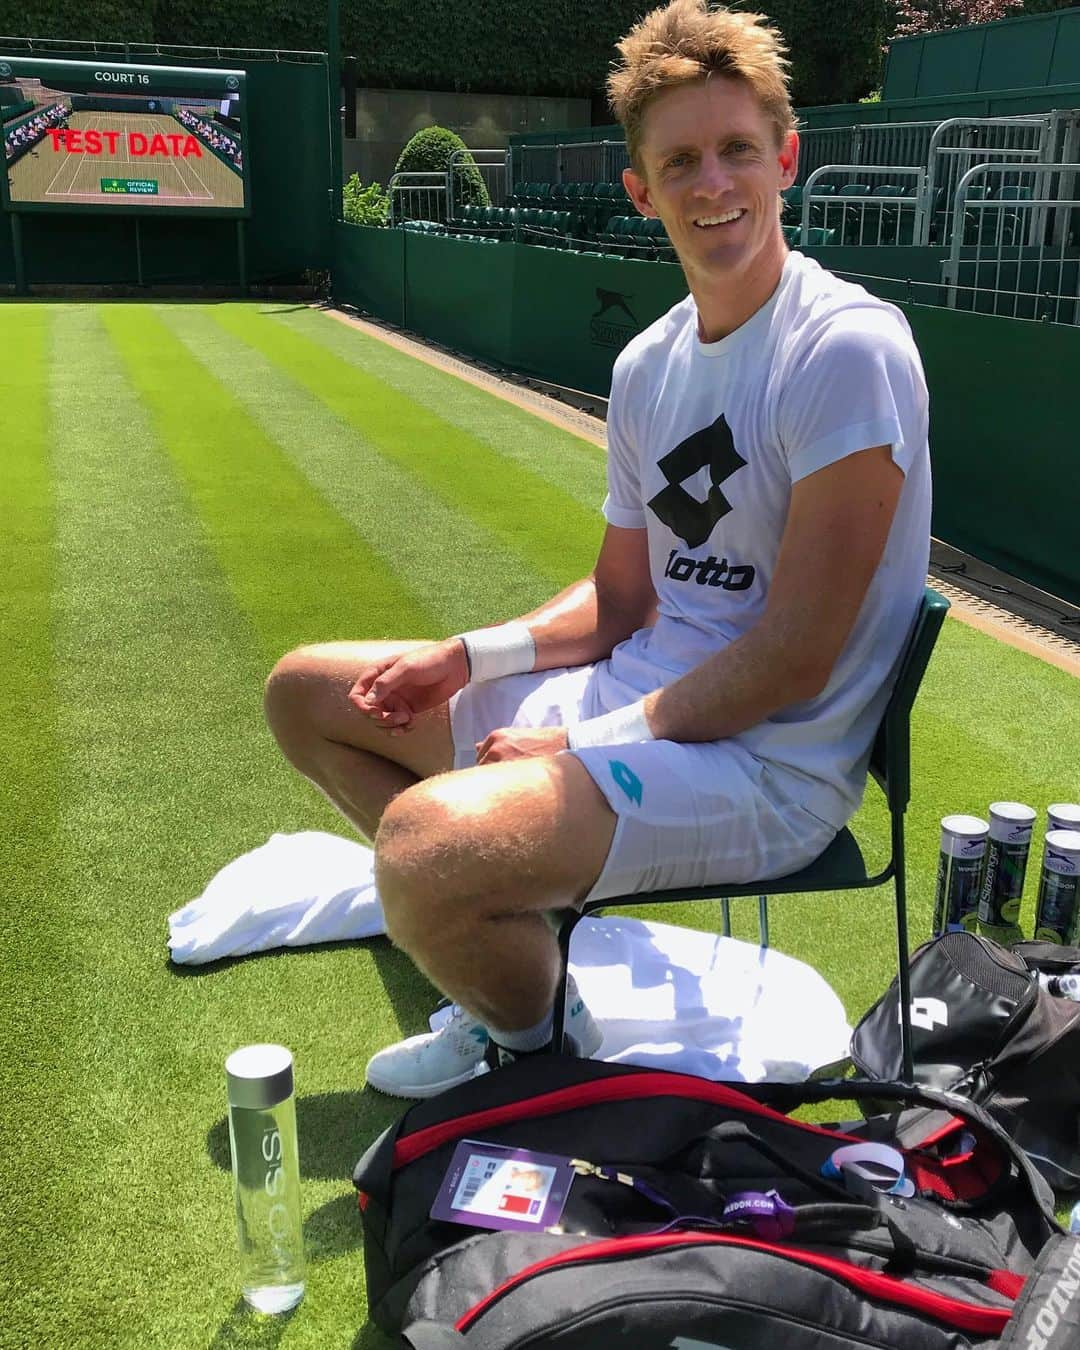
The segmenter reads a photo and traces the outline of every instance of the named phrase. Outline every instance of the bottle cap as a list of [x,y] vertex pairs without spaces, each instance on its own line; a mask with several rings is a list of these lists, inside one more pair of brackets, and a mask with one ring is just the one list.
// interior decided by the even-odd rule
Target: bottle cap
[[228,1056],[225,1065],[229,1105],[250,1109],[268,1109],[291,1096],[293,1089],[293,1059],[290,1051],[283,1046],[271,1044],[256,1044],[239,1048]]

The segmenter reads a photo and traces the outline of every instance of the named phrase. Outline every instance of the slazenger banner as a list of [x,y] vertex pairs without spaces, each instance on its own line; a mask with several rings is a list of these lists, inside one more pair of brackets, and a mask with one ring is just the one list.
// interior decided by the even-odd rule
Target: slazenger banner
[[244,137],[246,118],[244,71],[86,61],[66,61],[0,55],[0,96],[5,172],[0,183],[0,203],[15,210],[119,208],[245,214],[247,207]]

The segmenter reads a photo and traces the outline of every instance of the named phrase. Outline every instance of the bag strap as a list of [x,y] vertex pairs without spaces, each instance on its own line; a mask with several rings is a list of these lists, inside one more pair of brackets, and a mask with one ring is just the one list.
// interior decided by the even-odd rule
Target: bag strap
[[425,1320],[415,1322],[402,1332],[403,1344],[416,1350],[460,1350],[465,1344],[465,1338],[450,1325]]

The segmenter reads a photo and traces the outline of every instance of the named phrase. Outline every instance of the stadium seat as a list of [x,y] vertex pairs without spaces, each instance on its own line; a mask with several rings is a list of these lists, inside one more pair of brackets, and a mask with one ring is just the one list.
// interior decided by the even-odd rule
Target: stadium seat
[[911,710],[950,603],[936,591],[926,587],[872,751],[868,773],[883,791],[890,819],[890,856],[882,871],[870,876],[855,836],[845,827],[815,861],[800,871],[781,878],[745,884],[716,885],[631,894],[592,901],[556,913],[562,972],[555,1004],[554,1044],[562,1046],[565,1014],[566,974],[573,930],[580,920],[603,909],[720,899],[723,935],[730,935],[729,901],[738,897],[757,897],[761,947],[768,947],[768,896],[876,888],[893,883],[901,1029],[902,1079],[913,1082],[906,884],[905,816],[911,793],[910,736]]
[[665,228],[662,221],[658,219],[645,219],[644,235],[652,243],[655,259],[663,261],[673,261],[675,255]]
[[627,252],[633,257],[640,259],[648,259],[651,255],[652,249],[647,234],[649,222],[647,218],[641,216],[629,217],[626,232]]
[[[827,203],[812,202],[809,214],[809,222],[811,226],[822,225],[827,207]],[[836,189],[835,184],[818,183],[813,187],[812,197],[832,197],[836,195]]]
[[628,241],[631,218],[623,215],[615,215],[610,218],[607,224],[607,229],[601,234],[601,242],[615,250],[621,256],[624,246]]
[[889,202],[905,201],[912,204],[906,209],[883,202],[882,206],[872,208],[879,214],[874,223],[875,243],[879,239],[882,244],[912,244],[914,235],[914,207],[915,197],[906,188],[899,185],[885,184],[874,188],[871,195],[877,199],[885,199]]
[[[853,244],[876,242],[876,218],[871,219],[867,215],[868,206],[861,202],[851,206],[841,205],[838,213],[829,213],[832,219],[839,215],[839,228],[843,242]],[[870,184],[854,183],[841,186],[836,195],[840,198],[865,197],[870,195]]]
[[800,242],[808,246],[822,246],[833,245],[836,241],[837,230],[833,228],[815,227],[810,227],[802,233],[805,235]]

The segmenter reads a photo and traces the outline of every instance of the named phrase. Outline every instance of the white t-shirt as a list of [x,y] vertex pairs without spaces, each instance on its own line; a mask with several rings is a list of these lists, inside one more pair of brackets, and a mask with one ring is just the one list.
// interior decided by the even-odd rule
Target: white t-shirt
[[789,771],[806,806],[839,828],[861,801],[870,749],[925,583],[929,556],[930,492],[927,394],[921,360],[901,311],[793,251],[773,297],[742,326],[722,340],[706,344],[698,336],[696,303],[690,295],[630,342],[615,362],[608,419],[608,492],[603,514],[615,527],[647,528],[651,574],[659,601],[659,621],[621,644],[597,674],[597,712],[625,705],[679,676],[750,629],[762,617],[795,482],[856,451],[888,443],[905,480],[887,546],[848,640],[822,693],[742,732],[737,738],[754,756]]

